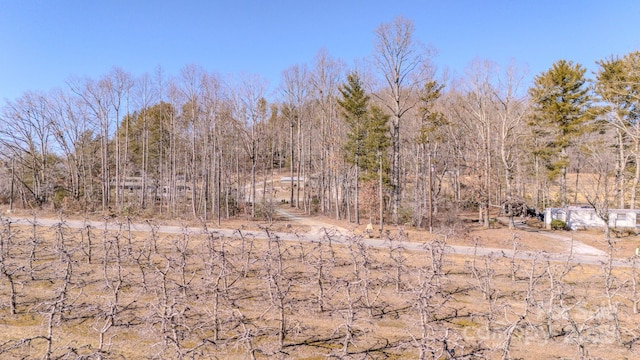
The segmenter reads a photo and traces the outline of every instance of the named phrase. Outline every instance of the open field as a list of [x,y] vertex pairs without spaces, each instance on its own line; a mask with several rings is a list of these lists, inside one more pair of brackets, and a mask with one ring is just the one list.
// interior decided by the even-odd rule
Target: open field
[[[403,229],[391,229],[384,248],[372,248],[358,235],[340,235],[334,231],[323,231],[319,237],[306,237],[325,221],[317,218],[302,222],[278,220],[274,228],[299,232],[299,240],[280,240],[268,229],[263,229],[265,240],[243,235],[243,230],[230,237],[202,227],[201,231],[186,230],[172,234],[160,233],[152,221],[148,231],[132,231],[126,219],[105,219],[105,225],[74,229],[63,223],[47,227],[16,225],[4,219],[1,227],[0,316],[0,358],[296,358],[575,358],[582,357],[615,359],[638,358],[639,315],[636,267],[609,267],[605,258],[601,267],[548,261],[544,252],[559,246],[536,232],[500,229],[450,229],[431,235]],[[515,239],[518,249],[536,252],[536,257],[527,260],[498,256],[464,256],[445,253],[445,245],[462,244],[513,249]],[[401,239],[424,244],[424,250],[411,251],[397,245]],[[243,228],[259,228],[256,223],[244,223]],[[594,233],[593,246],[603,246]],[[633,243],[634,239],[622,238],[619,244]]]

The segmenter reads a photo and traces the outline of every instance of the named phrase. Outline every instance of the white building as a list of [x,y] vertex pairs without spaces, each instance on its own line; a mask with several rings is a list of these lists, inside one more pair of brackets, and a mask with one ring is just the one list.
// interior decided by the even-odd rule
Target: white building
[[[604,227],[604,220],[597,215],[593,207],[570,206],[565,208],[549,208],[545,209],[545,224],[547,228],[551,228],[551,221],[555,219],[561,220],[565,222],[568,228],[574,230]],[[640,227],[637,221],[640,210],[620,209],[609,209],[609,224],[610,228],[618,228],[635,229]]]

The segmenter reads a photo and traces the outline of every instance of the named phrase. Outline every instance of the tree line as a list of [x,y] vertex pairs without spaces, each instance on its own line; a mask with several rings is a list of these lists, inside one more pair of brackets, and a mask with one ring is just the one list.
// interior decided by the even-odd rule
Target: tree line
[[[460,211],[473,210],[488,227],[490,210],[521,203],[539,209],[584,201],[634,209],[640,172],[640,129],[637,122],[640,52],[600,60],[591,80],[581,64],[561,59],[527,85],[525,69],[512,65],[501,67],[490,61],[475,60],[462,77],[450,79],[444,74],[438,75],[432,61],[435,52],[416,39],[412,20],[399,17],[376,28],[373,55],[361,65],[351,68],[321,49],[310,65],[300,63],[284,70],[278,88],[272,93],[264,77],[247,75],[225,78],[196,65],[186,65],[177,76],[168,76],[160,69],[136,77],[117,66],[100,78],[71,77],[65,87],[48,92],[28,92],[3,104],[0,113],[0,201],[24,208],[44,207],[74,211],[190,216],[211,220],[243,215],[253,218],[271,218],[277,199],[272,181],[285,173],[288,182],[286,202],[305,211],[360,222],[410,224],[423,228],[453,220]],[[568,183],[568,174],[598,174],[597,192]]]

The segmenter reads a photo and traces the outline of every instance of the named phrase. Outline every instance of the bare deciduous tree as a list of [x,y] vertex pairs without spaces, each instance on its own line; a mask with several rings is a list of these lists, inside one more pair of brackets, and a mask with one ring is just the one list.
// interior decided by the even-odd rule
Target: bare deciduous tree
[[380,25],[375,31],[376,42],[373,60],[375,66],[378,70],[382,79],[382,92],[373,91],[372,93],[377,95],[391,114],[390,130],[391,134],[392,152],[392,211],[394,220],[397,224],[402,189],[401,178],[402,168],[400,155],[401,133],[401,125],[406,114],[416,105],[415,94],[419,89],[425,71],[429,70],[429,51],[424,51],[415,38],[414,23],[405,17],[396,17],[393,22]]

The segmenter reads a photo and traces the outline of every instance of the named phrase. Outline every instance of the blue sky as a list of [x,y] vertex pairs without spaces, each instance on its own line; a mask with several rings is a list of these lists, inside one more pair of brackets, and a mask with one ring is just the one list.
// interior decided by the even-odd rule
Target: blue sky
[[333,58],[341,59],[349,66],[372,54],[375,28],[399,15],[415,21],[416,39],[437,49],[438,53],[434,60],[439,70],[448,69],[453,75],[463,75],[467,65],[474,59],[488,59],[504,65],[510,61],[529,68],[530,77],[546,70],[559,58],[581,63],[591,71],[595,69],[595,62],[611,55],[621,55],[640,49],[640,1],[518,0],[483,1],[457,0],[375,0],[363,1],[337,0],[309,1],[301,0],[229,1],[41,0],[0,0],[0,102],[15,99],[27,91],[45,91],[64,86],[69,76],[87,76],[97,79],[116,66],[137,76],[161,66],[168,76],[178,75],[184,65],[195,64],[224,76],[241,73],[262,75],[274,87],[279,84],[282,71],[295,64],[311,64],[320,49],[325,48]]

